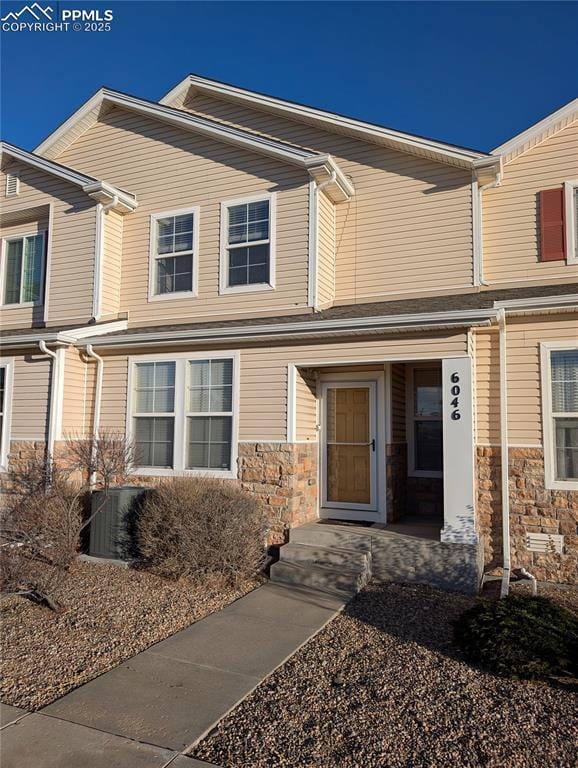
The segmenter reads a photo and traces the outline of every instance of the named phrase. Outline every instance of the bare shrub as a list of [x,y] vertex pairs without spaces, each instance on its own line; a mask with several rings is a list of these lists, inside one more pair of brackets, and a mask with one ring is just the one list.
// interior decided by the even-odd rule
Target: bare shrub
[[82,488],[74,487],[69,481],[66,474],[54,466],[47,470],[48,463],[40,458],[35,458],[13,470],[11,474],[11,485],[14,491],[10,498],[7,509],[3,512],[0,527],[0,589],[1,593],[18,594],[55,609],[59,607],[54,597],[54,591],[65,576],[78,551],[80,530],[82,526]]
[[177,478],[163,484],[146,495],[136,522],[138,547],[147,567],[160,575],[175,579],[185,575],[198,581],[220,576],[230,584],[255,576],[264,563],[267,521],[264,511],[256,498],[232,483],[216,479],[199,477],[195,478]]

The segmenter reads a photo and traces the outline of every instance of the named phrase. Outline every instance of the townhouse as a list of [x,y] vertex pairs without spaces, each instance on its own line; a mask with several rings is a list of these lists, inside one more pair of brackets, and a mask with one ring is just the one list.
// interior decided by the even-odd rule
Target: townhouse
[[1,468],[39,452],[57,456],[68,436],[86,438],[104,428],[124,433],[136,444],[135,482],[150,483],[179,474],[207,474],[240,483],[268,506],[274,542],[283,543],[289,529],[321,518],[402,529],[417,522],[434,531],[450,570],[463,561],[478,579],[481,567],[527,568],[540,578],[576,582],[578,567],[578,101],[571,102],[489,154],[423,138],[191,75],[156,103],[102,88],[32,152],[2,144],[0,293],[2,416]]

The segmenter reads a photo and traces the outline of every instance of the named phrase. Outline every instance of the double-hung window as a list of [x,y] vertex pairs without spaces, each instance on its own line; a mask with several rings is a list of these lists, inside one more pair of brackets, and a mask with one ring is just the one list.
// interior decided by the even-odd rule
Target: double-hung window
[[414,476],[441,477],[443,468],[442,436],[443,432],[442,395],[441,367],[416,366],[410,369],[408,400],[408,422],[409,474]]
[[152,215],[151,220],[151,235],[150,294],[152,298],[170,297],[175,294],[186,295],[196,295],[196,287],[198,228],[198,207],[184,210]]
[[542,374],[543,378],[544,438],[546,477],[546,486],[563,489],[578,489],[578,347],[569,348],[562,343],[544,343],[542,347]]
[[223,203],[221,210],[221,292],[268,289],[274,287],[275,205],[275,195],[270,195],[247,198]]
[[44,271],[45,251],[45,232],[7,238],[4,240],[2,274],[2,303],[7,306],[37,304],[41,302]]
[[139,471],[144,470],[145,474],[169,474],[173,471],[184,472],[189,471],[229,476],[235,475],[236,433],[235,390],[238,373],[235,352],[209,356],[186,354],[160,357],[152,360],[135,359],[131,360],[132,403],[130,419],[130,427],[135,449],[135,463]]

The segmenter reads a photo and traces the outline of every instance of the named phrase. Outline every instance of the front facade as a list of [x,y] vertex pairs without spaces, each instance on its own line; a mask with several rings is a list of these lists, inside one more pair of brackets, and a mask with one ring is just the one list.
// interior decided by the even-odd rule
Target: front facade
[[87,438],[104,428],[128,435],[136,448],[135,480],[148,484],[179,474],[209,474],[242,484],[269,508],[273,542],[283,543],[289,528],[321,518],[399,526],[416,521],[436,527],[441,543],[483,547],[487,567],[525,567],[539,578],[575,583],[578,569],[578,102],[573,102],[490,154],[423,139],[190,75],[156,104],[103,89],[31,153],[3,144],[0,186],[1,204],[0,320],[3,338],[0,371],[2,418],[0,466],[4,470],[38,451],[57,456],[68,436]]

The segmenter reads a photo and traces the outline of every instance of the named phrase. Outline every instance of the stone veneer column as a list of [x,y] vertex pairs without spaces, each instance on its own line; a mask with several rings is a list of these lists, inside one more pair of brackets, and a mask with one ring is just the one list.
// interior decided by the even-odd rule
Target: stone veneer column
[[269,544],[281,544],[286,541],[288,529],[317,519],[318,475],[318,443],[240,443],[238,453],[239,477],[243,488],[256,495],[261,501],[268,512],[271,524]]
[[[525,567],[539,579],[565,583],[578,583],[578,492],[545,489],[544,458],[542,448],[509,448],[509,475],[511,554],[513,568]],[[477,451],[477,515],[479,530],[484,540],[486,565],[499,568],[502,564],[500,448],[478,446]],[[527,549],[526,533],[560,534],[564,536],[564,550],[562,554],[532,552]]]

